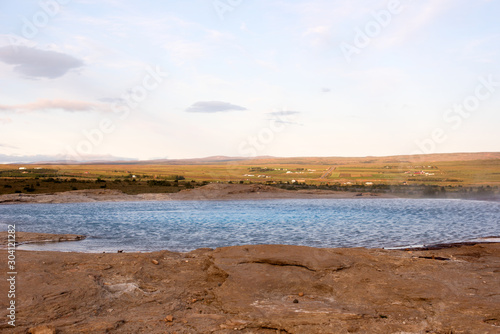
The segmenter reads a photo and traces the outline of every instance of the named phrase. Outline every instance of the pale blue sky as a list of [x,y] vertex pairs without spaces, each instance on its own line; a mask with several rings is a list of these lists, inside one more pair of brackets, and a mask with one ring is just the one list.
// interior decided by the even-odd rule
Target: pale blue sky
[[[333,1],[213,0],[194,1],[42,0],[38,1],[0,1],[0,161],[23,160],[5,156],[71,156],[81,159],[97,156],[112,156],[142,159],[202,157],[216,155],[240,156],[263,155],[286,156],[355,156],[424,153],[500,151],[500,95],[500,2],[483,0],[365,1]],[[465,104],[471,110],[461,113],[448,109]],[[137,105],[125,104],[126,93],[136,97]]]

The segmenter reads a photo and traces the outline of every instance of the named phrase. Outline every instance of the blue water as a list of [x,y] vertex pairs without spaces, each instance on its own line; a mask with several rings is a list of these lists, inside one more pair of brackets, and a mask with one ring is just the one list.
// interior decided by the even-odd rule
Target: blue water
[[165,249],[176,251],[188,251],[203,247],[216,247],[247,244],[289,244],[319,247],[389,247],[463,241],[485,236],[500,235],[500,203],[479,201],[431,199],[282,199],[281,200],[223,201],[114,202],[57,204],[30,204],[0,205],[0,230],[6,230],[8,224],[15,224],[18,231],[83,234],[89,237],[85,241],[20,246],[26,249],[96,252],[121,250],[128,251],[147,251]]

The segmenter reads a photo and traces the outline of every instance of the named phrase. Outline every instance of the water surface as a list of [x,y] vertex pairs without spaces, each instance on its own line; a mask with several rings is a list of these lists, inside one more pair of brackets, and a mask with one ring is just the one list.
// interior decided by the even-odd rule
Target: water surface
[[74,203],[68,204],[20,204],[0,206],[0,229],[7,230],[7,224],[16,224],[17,231],[82,234],[89,237],[83,241],[20,246],[21,249],[34,249],[95,252],[124,250],[129,251],[149,251],[163,249],[178,251],[188,251],[203,247],[216,247],[247,244],[288,244],[321,247],[390,247],[448,242],[458,242],[491,235],[500,235],[500,202],[436,199],[277,199],[273,200],[125,202]]

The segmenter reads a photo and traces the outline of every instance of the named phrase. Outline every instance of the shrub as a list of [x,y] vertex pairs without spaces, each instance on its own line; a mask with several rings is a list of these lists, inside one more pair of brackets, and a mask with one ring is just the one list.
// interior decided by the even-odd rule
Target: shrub
[[148,180],[147,182],[148,186],[171,186],[171,183],[169,181],[161,180]]
[[32,185],[28,186],[28,185],[26,186],[22,189],[28,192],[34,192],[35,190],[34,186]]

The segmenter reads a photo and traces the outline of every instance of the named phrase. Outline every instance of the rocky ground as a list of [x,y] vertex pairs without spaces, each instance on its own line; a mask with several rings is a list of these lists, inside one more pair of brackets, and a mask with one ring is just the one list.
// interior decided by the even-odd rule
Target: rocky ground
[[[466,245],[430,250],[321,249],[297,246],[259,245],[197,250],[189,253],[168,252],[103,254],[17,251],[16,314],[16,328],[11,328],[6,322],[7,280],[0,278],[0,333],[298,333],[500,333],[500,243]],[[7,261],[2,260],[0,270],[2,278],[7,274]],[[4,248],[0,253],[0,258],[8,259]],[[48,235],[31,237],[47,240]],[[30,240],[30,235],[23,235],[25,242]],[[51,240],[59,240],[62,236],[53,236]]]
[[[51,242],[76,241],[85,239],[85,236],[81,235],[71,234],[53,234],[43,233],[21,232],[16,232],[15,235],[16,237],[15,242],[18,244],[36,243]],[[0,232],[0,247],[4,245],[8,238],[8,232]]]
[[285,190],[274,187],[256,184],[249,185],[231,184],[220,184],[214,183],[199,188],[184,190],[177,193],[154,193],[133,195],[129,195],[117,190],[94,189],[88,190],[79,190],[49,194],[14,194],[0,195],[0,204],[27,203],[66,203],[85,202],[108,201],[140,201],[155,200],[159,201],[178,200],[227,200],[250,199],[267,199],[306,198],[351,198],[374,197],[395,197],[387,194],[354,193],[324,190],[299,190],[297,191]]

